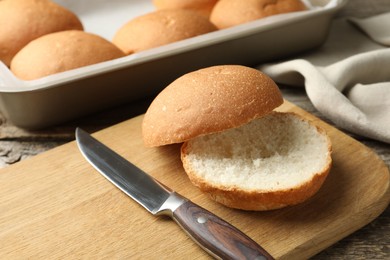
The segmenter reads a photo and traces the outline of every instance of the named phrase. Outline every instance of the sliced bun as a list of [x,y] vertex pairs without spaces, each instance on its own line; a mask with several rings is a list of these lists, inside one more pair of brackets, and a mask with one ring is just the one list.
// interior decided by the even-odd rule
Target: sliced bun
[[307,9],[303,2],[299,0],[230,0],[220,0],[215,6],[210,16],[210,21],[220,29],[226,28],[245,23],[269,16],[284,13],[306,10]]
[[229,207],[246,210],[270,210],[300,203],[314,195],[320,188],[327,176],[331,166],[331,143],[325,132],[295,114],[274,112],[240,127],[209,135],[199,136],[184,143],[181,150],[181,156],[184,168],[192,182],[213,199]]
[[110,42],[99,36],[81,31],[73,30],[49,34],[41,37],[31,42],[22,49],[13,59],[10,68],[14,75],[23,80],[31,80],[57,73],[89,65],[117,58],[125,56],[123,52]]
[[206,16],[209,17],[210,14],[213,8],[218,1],[219,0],[184,0],[186,1],[180,0],[153,0],[153,3],[157,9],[187,9],[197,11]]
[[28,43],[33,40],[43,35],[59,31],[68,30],[83,30],[83,27],[78,17],[70,11],[49,0],[5,0],[0,2],[0,60],[9,66],[14,55]]
[[138,17],[128,22],[117,31],[112,42],[127,54],[130,54],[145,50],[164,45],[189,38],[217,30],[217,28],[205,17],[194,11],[186,10],[159,10]]
[[224,65],[205,68],[184,75],[173,82],[162,91],[154,100],[145,114],[142,127],[144,143],[150,147],[183,142],[202,135],[223,131],[227,129],[237,127],[269,113],[274,109],[282,104],[283,100],[279,89],[273,80],[258,70],[240,65]]
[[272,210],[300,203],[312,197],[321,187],[331,169],[331,141],[324,131],[298,115],[291,113],[273,112],[275,108],[282,104],[283,100],[278,88],[272,80],[258,70],[238,65],[226,65],[210,67],[189,73],[177,79],[162,91],[154,100],[144,116],[142,130],[145,146],[156,146],[184,142],[181,148],[181,157],[184,169],[193,183],[214,200],[229,207],[246,210]]

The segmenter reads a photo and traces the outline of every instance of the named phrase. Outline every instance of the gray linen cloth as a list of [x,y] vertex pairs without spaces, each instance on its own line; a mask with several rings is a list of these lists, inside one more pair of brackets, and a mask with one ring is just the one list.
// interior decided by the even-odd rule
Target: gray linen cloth
[[266,73],[278,83],[295,86],[304,86],[307,94],[315,108],[339,127],[356,134],[378,140],[383,142],[390,143],[390,47],[390,12],[365,19],[349,18],[341,18],[334,21],[328,38],[322,47],[310,53],[303,55],[296,59],[287,61],[259,66],[260,70]]

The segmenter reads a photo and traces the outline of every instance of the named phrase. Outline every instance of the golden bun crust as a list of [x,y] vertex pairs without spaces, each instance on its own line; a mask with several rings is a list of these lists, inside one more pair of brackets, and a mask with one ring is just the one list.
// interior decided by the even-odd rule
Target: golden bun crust
[[123,52],[110,42],[97,35],[77,30],[69,30],[48,34],[34,40],[28,44],[20,51],[17,54],[12,61],[10,69],[16,77],[25,80],[31,80],[57,73],[89,65],[125,56]]
[[142,130],[145,145],[150,147],[183,142],[198,136],[221,131],[239,126],[271,112],[275,108],[284,103],[279,89],[273,80],[258,70],[240,65],[222,65],[201,69],[184,75],[173,82],[162,91],[153,101],[147,111],[143,120]]
[[197,11],[206,16],[209,17],[212,10],[215,5],[218,1],[219,0],[153,0],[153,3],[157,9],[188,9]]
[[160,46],[189,38],[217,30],[217,28],[205,17],[194,11],[186,10],[172,10],[160,10],[143,15],[131,20],[120,28],[116,33],[113,39],[113,43],[123,50],[126,54],[130,54]]
[[[275,155],[269,154],[260,159],[264,165],[258,167],[257,172],[251,172],[251,176],[255,177],[251,182],[259,182],[255,188],[248,189],[244,184],[237,180],[232,184],[224,181],[222,177],[218,175],[220,180],[217,183],[210,178],[209,173],[199,172],[196,165],[197,161],[193,159],[189,158],[191,153],[198,153],[199,149],[193,151],[194,142],[199,142],[196,138],[184,143],[181,148],[181,159],[185,170],[191,182],[212,199],[217,202],[229,207],[238,209],[254,211],[261,211],[272,210],[294,205],[301,203],[307,200],[317,193],[322,186],[330,171],[332,163],[331,154],[332,150],[331,141],[324,130],[315,126],[310,122],[293,113],[283,113],[273,112],[268,116],[281,117],[297,117],[303,125],[308,124],[312,126],[312,131],[316,131],[316,136],[309,140],[298,144],[294,144],[296,148],[290,146],[287,155],[283,154],[286,158],[280,159],[276,170],[269,173],[270,178],[264,178],[264,173],[269,169],[275,169],[271,166],[265,167],[265,161],[272,161],[280,155]],[[318,152],[315,145],[307,150],[305,155],[297,155],[299,149],[305,149],[305,146],[316,141],[312,139],[317,138],[321,139],[322,150],[320,167],[314,167],[313,158],[309,155]],[[280,153],[282,146],[269,148],[273,141],[265,137],[270,133],[263,133],[259,130],[257,139],[263,139],[262,142],[267,142],[267,149],[274,149]],[[297,160],[300,160],[314,168],[315,170],[304,175],[300,173],[301,169],[298,165]],[[229,152],[220,158],[221,167],[226,172],[229,167],[229,163],[222,160],[231,160]],[[232,148],[224,143],[218,142],[220,149],[223,153]],[[212,153],[202,157],[208,160],[216,160],[220,155]],[[247,158],[237,160],[237,164],[243,163],[243,161],[249,161],[247,167],[251,167],[252,160],[249,155]],[[241,153],[246,155],[245,150],[260,150],[263,148],[254,146],[253,148],[239,148]],[[275,187],[276,185],[268,184],[267,181],[275,183],[286,181],[282,188]],[[215,168],[210,167],[206,171],[214,172]],[[271,133],[271,138],[280,138],[280,135],[273,137]],[[305,138],[298,135],[293,138]],[[282,173],[287,168],[288,174]],[[236,170],[240,175],[243,171]],[[289,159],[289,152],[292,159]],[[290,127],[287,123],[286,128]],[[204,149],[210,148],[210,145]],[[288,132],[287,128],[284,132]],[[201,175],[204,174],[209,177]]]
[[249,22],[269,16],[284,13],[306,10],[306,6],[299,0],[227,0],[220,0],[215,6],[211,13],[210,18],[211,22],[216,25],[220,29],[222,29]]
[[29,42],[43,35],[54,32],[66,30],[83,30],[83,27],[78,17],[70,11],[49,0],[1,0],[0,5],[0,60],[9,66],[11,61],[15,54]]

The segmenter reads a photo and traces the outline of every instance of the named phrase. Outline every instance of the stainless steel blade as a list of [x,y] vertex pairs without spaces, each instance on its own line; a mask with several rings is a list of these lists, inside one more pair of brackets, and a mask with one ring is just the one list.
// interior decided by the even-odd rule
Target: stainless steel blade
[[210,254],[220,259],[274,259],[265,250],[249,237],[227,222],[201,207],[169,189],[128,161],[97,140],[81,129],[76,128],[76,137],[77,143],[82,153],[89,162],[104,176],[111,182],[153,214],[164,214],[168,215],[181,227],[186,231],[188,235]]
[[113,151],[80,128],[76,128],[76,140],[80,150],[84,156],[100,173],[121,190],[136,201],[153,214],[167,213],[166,210],[174,211],[174,209],[186,200],[184,199],[178,198],[177,194],[154,179],[137,167]]

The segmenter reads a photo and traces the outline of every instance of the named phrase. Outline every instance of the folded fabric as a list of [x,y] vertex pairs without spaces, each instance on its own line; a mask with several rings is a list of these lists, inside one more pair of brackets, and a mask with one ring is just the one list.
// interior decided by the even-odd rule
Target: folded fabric
[[390,49],[369,39],[362,31],[353,26],[345,18],[335,22],[332,28],[331,33],[326,43],[319,49],[296,59],[275,64],[268,64],[258,67],[279,83],[298,86],[305,86],[307,95],[317,110],[339,127],[360,135],[385,142],[390,144]]
[[386,13],[367,18],[356,18],[350,17],[348,20],[360,28],[373,40],[383,45],[390,46],[390,13]]

